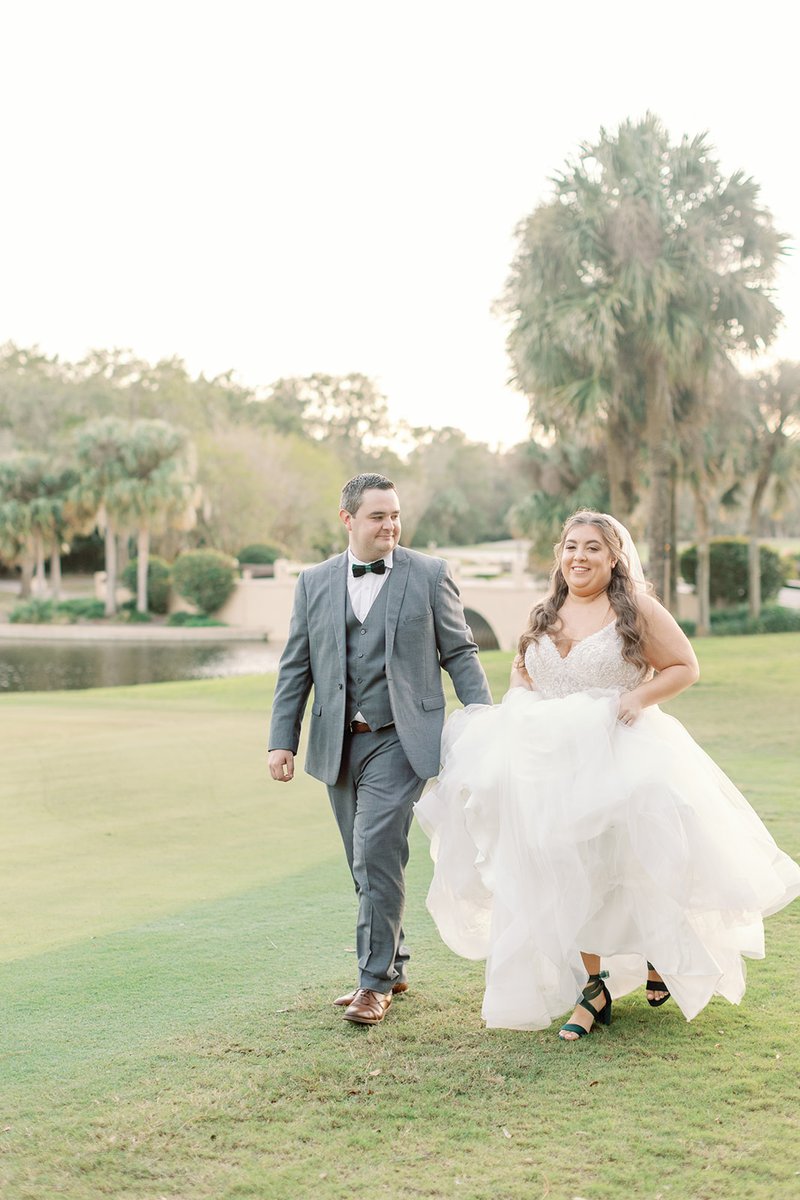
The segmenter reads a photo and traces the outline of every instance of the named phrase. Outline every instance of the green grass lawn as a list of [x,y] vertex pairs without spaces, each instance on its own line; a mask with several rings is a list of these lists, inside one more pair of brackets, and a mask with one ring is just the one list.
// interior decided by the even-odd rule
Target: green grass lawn
[[[617,1002],[612,1026],[575,1045],[562,1045],[551,1030],[534,1033],[483,1030],[481,1023],[482,965],[457,959],[440,943],[423,904],[431,868],[424,836],[414,830],[407,927],[414,955],[411,988],[375,1030],[345,1023],[330,999],[356,981],[353,941],[354,899],[323,787],[305,776],[283,787],[268,780],[264,751],[272,677],[54,694],[17,694],[0,698],[0,921],[0,1196],[5,1200],[187,1200],[397,1198],[656,1200],[773,1200],[800,1195],[798,1088],[798,905],[768,920],[768,959],[749,964],[748,991],[740,1008],[716,1000],[690,1025],[672,1004],[651,1011],[642,992]],[[702,683],[669,706],[747,794],[786,851],[799,856],[797,730],[800,725],[800,634],[699,642]],[[504,691],[509,655],[484,655],[497,700]]]

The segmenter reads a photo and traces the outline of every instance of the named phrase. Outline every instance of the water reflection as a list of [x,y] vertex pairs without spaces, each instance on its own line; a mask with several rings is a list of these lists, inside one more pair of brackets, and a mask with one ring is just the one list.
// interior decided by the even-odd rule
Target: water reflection
[[148,643],[2,642],[0,646],[0,692],[68,690],[192,679],[213,678],[263,673],[276,670],[280,648],[264,643]]

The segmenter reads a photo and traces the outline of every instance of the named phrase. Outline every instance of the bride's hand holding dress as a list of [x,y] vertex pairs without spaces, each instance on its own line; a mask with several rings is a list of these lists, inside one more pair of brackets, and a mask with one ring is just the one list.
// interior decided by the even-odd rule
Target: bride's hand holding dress
[[[698,678],[692,647],[670,615],[623,568],[625,595],[619,599],[620,567],[606,589],[594,571],[591,554],[578,545],[575,566],[562,554],[547,598],[534,609],[502,704],[461,710],[446,723],[439,780],[415,809],[430,838],[435,867],[427,903],[445,942],[460,955],[487,960],[483,1017],[491,1028],[541,1029],[570,1008],[584,985],[593,1002],[580,1018],[586,1028],[599,1007],[597,982],[586,983],[584,952],[608,972],[609,1001],[646,982],[649,959],[688,1020],[716,994],[738,1004],[745,988],[743,956],[764,957],[763,919],[800,894],[800,869],[776,844],[743,796],[675,719],[657,708]],[[583,526],[599,520],[611,546],[616,522],[602,514],[580,514]],[[648,999],[664,995],[651,981]],[[610,602],[610,620],[601,619]]]

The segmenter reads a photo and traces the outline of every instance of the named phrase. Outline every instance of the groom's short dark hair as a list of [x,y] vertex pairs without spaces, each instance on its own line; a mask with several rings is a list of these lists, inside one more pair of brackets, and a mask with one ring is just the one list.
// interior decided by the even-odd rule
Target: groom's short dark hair
[[370,473],[363,473],[352,478],[343,487],[340,500],[340,508],[354,516],[360,506],[364,492],[369,489],[396,490],[393,482],[382,475]]

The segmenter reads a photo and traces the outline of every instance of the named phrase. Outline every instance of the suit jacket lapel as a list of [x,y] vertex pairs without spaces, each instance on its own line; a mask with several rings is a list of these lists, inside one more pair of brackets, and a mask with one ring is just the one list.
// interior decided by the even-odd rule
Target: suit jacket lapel
[[348,555],[346,551],[331,561],[331,568],[329,578],[329,592],[331,607],[331,617],[337,645],[343,676],[346,676],[346,635],[345,616],[347,592],[347,573]]
[[385,586],[388,590],[387,597],[385,635],[386,651],[386,662],[390,660],[393,650],[393,644],[401,606],[408,579],[410,563],[410,558],[401,547],[396,547],[393,553],[393,565]]

